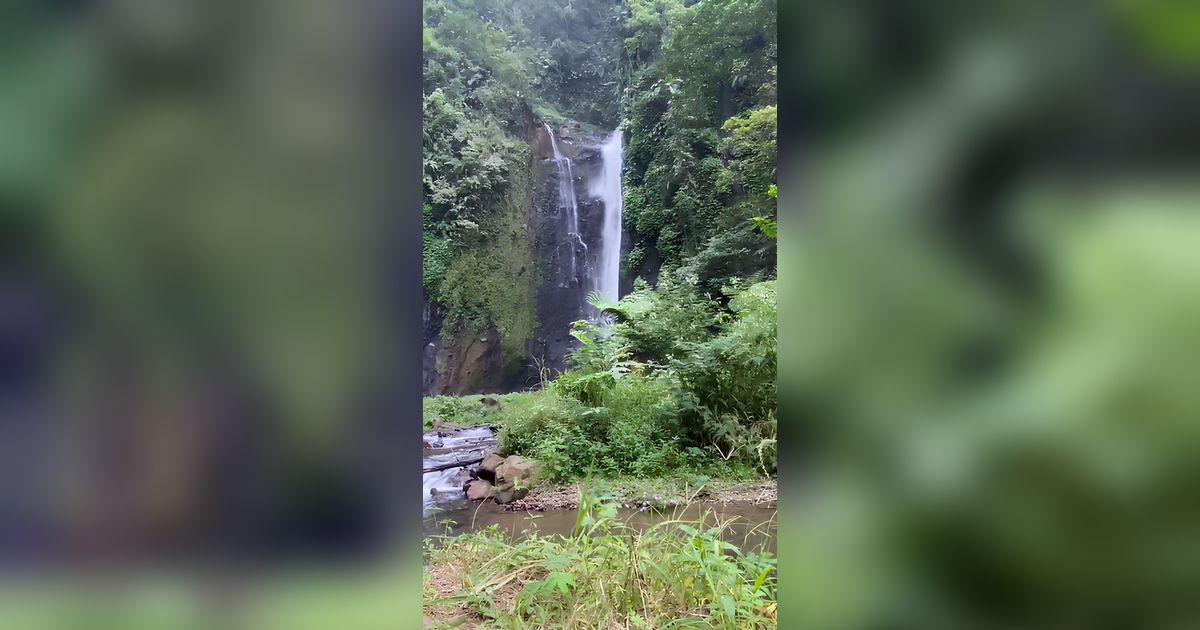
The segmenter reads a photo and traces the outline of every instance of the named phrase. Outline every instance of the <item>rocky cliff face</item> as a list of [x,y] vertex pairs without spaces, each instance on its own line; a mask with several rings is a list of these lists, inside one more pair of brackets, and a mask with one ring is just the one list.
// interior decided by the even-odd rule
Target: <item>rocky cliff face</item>
[[538,385],[540,367],[555,372],[565,368],[565,358],[577,343],[569,333],[571,323],[588,316],[587,296],[592,287],[592,270],[596,268],[604,210],[602,201],[588,196],[589,181],[600,175],[602,164],[597,147],[604,138],[575,124],[553,129],[559,151],[572,161],[570,184],[577,200],[578,239],[573,235],[567,212],[560,202],[559,188],[562,171],[555,162],[551,136],[541,124],[531,124],[527,131],[534,185],[524,219],[533,243],[533,259],[527,262],[538,283],[535,303],[530,305],[537,323],[522,357],[504,357],[499,333],[492,329],[483,335],[445,337],[438,305],[426,303],[425,314],[424,395],[484,393],[497,393],[527,389]]
[[[532,218],[535,222],[535,244],[542,281],[539,287],[535,309],[538,324],[529,354],[552,372],[564,370],[566,357],[578,342],[568,333],[573,322],[588,316],[587,294],[592,289],[590,280],[596,267],[596,258],[603,216],[603,205],[588,196],[588,181],[599,174],[599,155],[595,148],[598,139],[575,126],[555,130],[560,151],[572,161],[573,186],[577,202],[579,239],[569,233],[566,213],[560,206],[557,193],[560,174],[552,159],[540,159],[539,174],[544,182],[532,210]],[[568,259],[572,254],[578,258],[577,275],[573,276]]]
[[511,384],[520,377],[511,365],[506,366],[498,334],[493,328],[480,335],[456,335],[446,340],[441,334],[441,316],[438,306],[426,303],[425,308],[426,318],[425,341],[423,360],[423,395],[464,395],[473,393],[510,391],[517,389]]

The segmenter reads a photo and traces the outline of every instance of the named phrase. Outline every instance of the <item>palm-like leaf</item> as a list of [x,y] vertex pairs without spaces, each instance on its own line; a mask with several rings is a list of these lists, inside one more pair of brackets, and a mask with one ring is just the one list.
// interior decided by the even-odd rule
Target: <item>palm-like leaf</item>
[[602,294],[597,291],[593,291],[588,294],[587,299],[588,304],[597,309],[603,315],[612,315],[617,322],[630,320],[629,313],[621,307],[619,303],[610,303]]

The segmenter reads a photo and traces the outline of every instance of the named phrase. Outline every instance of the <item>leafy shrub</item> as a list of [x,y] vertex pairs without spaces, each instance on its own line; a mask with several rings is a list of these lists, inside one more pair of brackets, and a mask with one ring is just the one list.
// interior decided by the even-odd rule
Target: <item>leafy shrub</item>
[[[622,372],[628,371],[629,349],[621,344],[605,327],[588,321],[573,322],[570,333],[580,344],[568,358],[568,362],[574,369],[568,371],[555,380],[552,386],[558,392],[573,397],[590,406],[600,406],[604,391],[613,385]],[[598,308],[603,306],[598,300],[597,293],[590,297]]]
[[678,425],[679,412],[667,378],[632,373],[626,374],[601,390],[597,406],[587,405],[558,386],[564,380],[579,376],[579,372],[567,372],[550,390],[538,393],[539,402],[520,416],[509,419],[499,437],[501,447],[505,452],[520,453],[534,458],[543,463],[543,477],[552,480],[574,480],[588,475],[652,477],[675,473],[682,461],[677,438],[680,433]]
[[773,104],[727,120],[722,129],[730,134],[722,146],[732,157],[731,168],[750,196],[759,200],[775,200],[769,192],[776,181],[777,147],[777,108]]
[[423,236],[423,288],[428,296],[436,296],[443,280],[451,259],[451,249],[448,241],[426,233]]
[[498,436],[500,450],[506,453],[519,453],[536,459],[543,464],[542,474],[545,478],[553,480],[566,480],[584,476],[597,455],[596,442],[588,433],[585,426],[575,420],[587,408],[577,401],[568,397],[559,396],[552,392],[541,392],[537,403],[521,415],[510,419]]
[[683,344],[709,338],[721,320],[721,314],[715,302],[707,296],[697,292],[693,286],[667,273],[660,279],[659,285],[652,289],[642,282],[636,283],[634,291],[621,300],[612,311],[620,319],[613,329],[609,344],[627,349],[629,355],[650,363],[665,364],[680,352]]
[[[776,265],[776,241],[762,231],[758,223],[748,220],[713,237],[703,249],[690,259],[680,271],[682,275],[696,278],[699,290],[712,294],[720,294],[722,290],[733,285],[770,279],[774,274]],[[764,224],[770,230],[770,223]]]
[[678,462],[679,453],[677,444],[679,411],[665,377],[642,377],[634,375],[619,379],[604,395],[604,405],[608,412],[607,440],[610,453],[619,473],[643,477],[661,475],[669,472]]
[[776,290],[773,280],[752,285],[733,298],[729,305],[735,316],[722,335],[705,342],[687,344],[687,356],[672,362],[672,370],[677,379],[685,426],[692,440],[714,448],[726,459],[740,458],[752,460],[766,472],[774,471],[774,447],[777,403]]
[[615,378],[611,371],[594,371],[570,370],[560,375],[551,385],[552,390],[561,395],[573,398],[588,406],[599,406],[604,397],[605,391],[614,385]]
[[667,282],[654,290],[642,285],[615,306],[592,299],[594,305],[620,320],[610,327],[577,321],[572,332],[582,343],[570,360],[574,367],[558,377],[540,397],[541,404],[529,414],[510,422],[501,436],[502,447],[543,461],[547,478],[567,481],[591,474],[645,477],[673,474],[685,470],[725,473],[752,469],[772,475],[776,465],[776,295],[774,281],[754,283],[733,295],[726,313],[688,284]]

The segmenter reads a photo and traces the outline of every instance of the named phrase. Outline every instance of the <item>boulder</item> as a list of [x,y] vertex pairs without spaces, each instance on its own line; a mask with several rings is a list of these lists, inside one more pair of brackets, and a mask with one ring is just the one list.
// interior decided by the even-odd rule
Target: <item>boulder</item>
[[493,452],[485,457],[478,467],[478,474],[481,479],[485,479],[493,481],[496,479],[496,473],[498,469],[506,460],[501,456]]
[[509,482],[495,488],[493,495],[497,503],[506,504],[525,497],[528,493],[528,488],[524,486],[517,487],[515,483]]
[[467,498],[473,501],[483,500],[491,496],[493,488],[492,484],[485,480],[476,480],[468,483],[466,492]]
[[495,469],[495,475],[497,484],[502,485],[520,480],[528,480],[534,471],[533,465],[527,462],[521,457],[517,455],[511,455],[503,460]]
[[525,497],[528,493],[529,480],[536,468],[533,464],[516,455],[506,457],[497,467],[495,473],[496,483],[494,495],[497,502],[502,504],[511,502]]

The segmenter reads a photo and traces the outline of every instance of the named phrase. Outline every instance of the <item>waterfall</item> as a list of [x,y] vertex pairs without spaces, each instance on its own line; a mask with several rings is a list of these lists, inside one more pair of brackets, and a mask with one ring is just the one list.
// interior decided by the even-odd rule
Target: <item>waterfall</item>
[[622,235],[622,204],[623,133],[617,129],[601,147],[602,165],[602,176],[591,183],[589,193],[602,200],[604,209],[598,271],[595,281],[595,288],[606,300],[614,302],[620,298],[619,288],[620,259]]
[[574,189],[574,184],[571,160],[563,155],[559,148],[554,134],[548,123],[544,123],[544,127],[549,135],[558,172],[559,192],[558,206],[567,212],[567,221],[568,237],[572,242],[570,259],[571,275],[577,283],[581,282],[578,266],[577,251],[573,243],[577,243],[583,248],[586,262],[587,246],[580,235],[577,200]]

